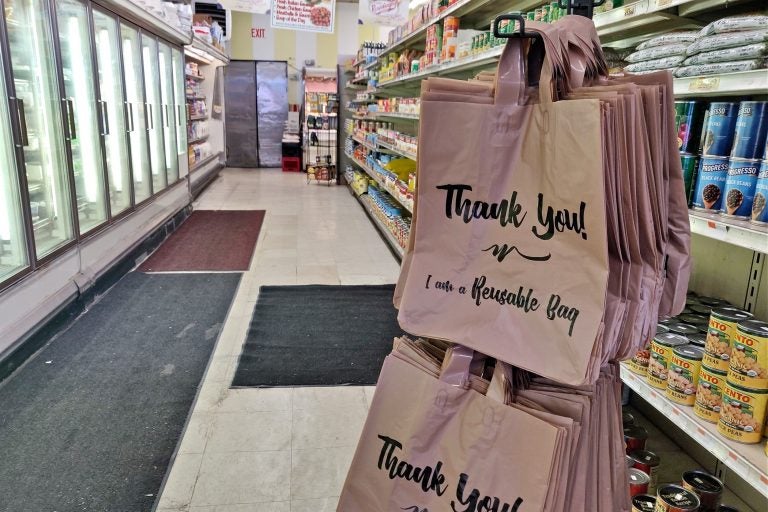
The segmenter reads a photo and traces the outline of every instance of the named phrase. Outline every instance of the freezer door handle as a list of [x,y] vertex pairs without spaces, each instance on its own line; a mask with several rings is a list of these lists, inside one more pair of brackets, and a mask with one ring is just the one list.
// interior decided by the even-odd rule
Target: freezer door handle
[[169,109],[167,103],[165,106],[164,104],[165,121],[164,126],[167,128],[171,127],[170,126],[170,114]]
[[148,114],[148,129],[153,131],[154,127],[154,123],[152,105],[153,104],[145,103],[145,107]]
[[66,123],[68,130],[69,139],[73,140],[77,138],[75,122],[74,115],[74,104],[72,98],[67,98],[63,100],[65,108]]
[[130,133],[134,131],[134,118],[133,105],[129,102],[125,102],[126,111],[126,115],[128,119],[128,132]]
[[177,117],[176,122],[177,120],[177,126],[182,126],[182,107],[181,105],[177,105]]
[[25,109],[23,100],[17,97],[15,101],[16,103],[17,115],[19,123],[21,134],[21,144],[23,148],[29,145],[28,129],[27,125]]
[[106,101],[100,99],[99,104],[103,131],[102,135],[109,135],[110,130],[109,127],[109,121],[107,105]]

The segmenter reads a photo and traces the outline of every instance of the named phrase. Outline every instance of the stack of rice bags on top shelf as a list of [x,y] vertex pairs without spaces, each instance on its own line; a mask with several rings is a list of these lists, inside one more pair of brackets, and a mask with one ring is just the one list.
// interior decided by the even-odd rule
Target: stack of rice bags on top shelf
[[711,23],[701,30],[696,39],[686,50],[686,57],[682,64],[673,74],[678,77],[685,77],[721,73],[738,72],[764,68],[766,55],[768,51],[768,14],[754,14],[720,19]]
[[681,65],[686,57],[686,51],[691,43],[696,41],[699,33],[695,31],[673,32],[650,39],[637,46],[636,51],[625,57],[626,61],[631,63],[624,67],[624,71],[635,74],[641,74],[668,69],[674,69]]

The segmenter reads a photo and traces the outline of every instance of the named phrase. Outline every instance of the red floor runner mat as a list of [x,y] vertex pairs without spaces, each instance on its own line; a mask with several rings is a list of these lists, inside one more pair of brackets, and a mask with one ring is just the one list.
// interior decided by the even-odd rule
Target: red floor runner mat
[[148,259],[141,264],[138,270],[144,272],[205,271],[244,271],[248,269],[265,215],[263,210],[242,211],[236,210],[200,210],[193,212],[187,220]]

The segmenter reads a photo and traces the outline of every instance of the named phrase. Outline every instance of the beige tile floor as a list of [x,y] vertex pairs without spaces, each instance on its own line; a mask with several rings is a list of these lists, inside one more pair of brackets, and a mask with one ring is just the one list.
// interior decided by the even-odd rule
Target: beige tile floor
[[194,204],[195,209],[264,209],[267,213],[250,269],[244,274],[202,384],[188,424],[158,503],[157,512],[333,512],[367,412],[374,387],[350,387],[229,389],[260,286],[266,284],[376,284],[395,283],[400,267],[355,199],[342,187],[307,184],[303,174],[288,174],[275,170],[225,169]]

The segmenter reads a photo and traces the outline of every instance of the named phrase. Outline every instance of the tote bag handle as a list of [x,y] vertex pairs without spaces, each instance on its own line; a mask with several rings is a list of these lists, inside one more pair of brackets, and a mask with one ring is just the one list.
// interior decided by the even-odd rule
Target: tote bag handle
[[[546,104],[553,103],[553,73],[552,64],[546,51],[545,35],[540,27],[541,23],[531,22],[526,24],[526,20],[521,15],[515,14],[504,14],[495,19],[493,24],[494,36],[509,38],[502,52],[497,69],[495,103],[499,105],[522,105],[526,103],[527,89],[538,73],[538,89],[539,103]],[[499,32],[499,23],[504,20],[517,22],[519,26],[519,31],[512,34],[503,34]]]

